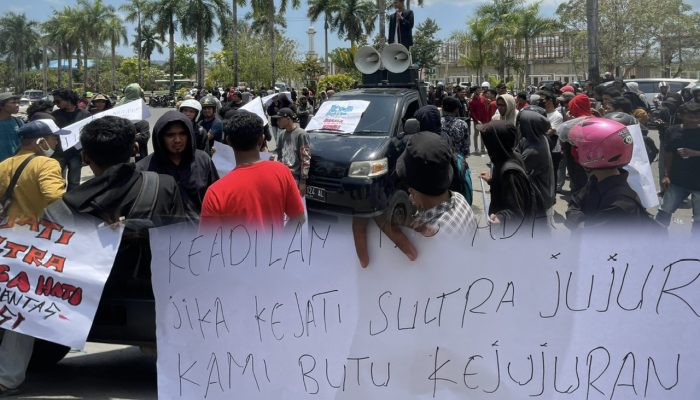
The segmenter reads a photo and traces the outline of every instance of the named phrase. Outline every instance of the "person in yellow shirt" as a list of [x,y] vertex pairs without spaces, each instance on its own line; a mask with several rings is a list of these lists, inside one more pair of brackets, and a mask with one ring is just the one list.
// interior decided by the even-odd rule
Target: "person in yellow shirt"
[[8,212],[8,221],[13,221],[19,218],[39,218],[49,204],[61,198],[65,192],[65,181],[62,176],[60,165],[57,160],[50,158],[58,143],[58,135],[70,133],[69,131],[60,130],[51,119],[41,119],[29,123],[23,126],[19,132],[21,140],[20,148],[15,155],[0,163],[0,195],[4,194],[8,187],[13,176],[21,164],[30,156],[35,155],[22,172],[15,186],[11,205]]
[[[8,214],[8,222],[13,223],[18,219],[32,218],[39,219],[48,205],[62,197],[65,192],[65,182],[61,174],[61,168],[57,160],[50,158],[58,143],[58,135],[70,133],[68,131],[60,130],[52,120],[42,119],[25,124],[20,130],[21,146],[17,154],[0,163],[0,197],[4,194],[19,166],[29,157],[34,156],[28,163],[17,180]],[[16,394],[18,386],[24,381],[26,371],[33,347],[34,338],[14,331],[0,331],[2,338],[0,345],[0,397]]]

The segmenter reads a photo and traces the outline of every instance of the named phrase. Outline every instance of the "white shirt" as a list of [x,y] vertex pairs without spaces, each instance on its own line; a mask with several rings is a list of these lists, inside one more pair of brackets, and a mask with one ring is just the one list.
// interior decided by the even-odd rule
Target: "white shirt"
[[[547,117],[550,122],[551,128],[558,131],[558,127],[563,123],[563,119],[562,115],[559,111],[555,110],[553,112],[547,113]],[[552,152],[555,153],[561,152],[561,147],[560,140],[557,138],[557,142]]]

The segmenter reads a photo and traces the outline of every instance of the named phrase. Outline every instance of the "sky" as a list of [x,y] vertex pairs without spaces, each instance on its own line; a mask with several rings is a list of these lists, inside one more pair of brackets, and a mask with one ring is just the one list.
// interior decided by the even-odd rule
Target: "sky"
[[[415,15],[415,27],[427,18],[432,18],[437,21],[440,29],[437,35],[441,40],[447,38],[452,32],[465,29],[467,18],[472,15],[477,7],[487,0],[425,0],[423,7],[415,6],[415,0],[412,0],[412,5]],[[323,20],[312,23],[306,15],[307,9],[306,0],[301,0],[301,8],[294,10],[289,8],[286,15],[287,24],[286,36],[295,39],[298,43],[298,49],[300,57],[307,52],[309,45],[307,31],[309,26],[313,26],[317,32],[315,40],[315,52],[322,57],[324,48],[323,33]],[[26,14],[28,18],[42,22],[49,18],[55,10],[60,10],[67,6],[75,6],[76,0],[0,0],[0,15],[10,11]],[[557,6],[562,0],[543,0],[541,8],[543,15],[553,16]],[[336,33],[329,31],[329,51],[337,47],[349,47],[349,42],[339,39]],[[126,2],[126,0],[103,0],[108,4],[118,7]],[[700,10],[700,0],[685,0],[696,10]],[[133,51],[128,47],[122,47],[117,51],[123,55],[132,55]],[[195,44],[193,39],[183,39],[178,36],[175,40],[179,43],[186,43]],[[210,50],[215,51],[220,50],[220,45],[216,39],[210,46]],[[245,7],[238,12],[240,20],[249,11],[250,7]],[[154,60],[167,60],[167,54],[161,55],[157,53],[153,55]],[[133,37],[135,30],[134,25],[128,25],[129,37]]]

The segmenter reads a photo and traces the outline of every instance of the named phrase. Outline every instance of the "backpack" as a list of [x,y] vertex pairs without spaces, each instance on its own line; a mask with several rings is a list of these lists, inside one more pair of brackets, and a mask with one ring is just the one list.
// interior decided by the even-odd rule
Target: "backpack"
[[465,157],[461,154],[456,154],[453,158],[453,166],[454,176],[450,188],[450,190],[457,192],[463,195],[469,205],[472,205],[473,197],[473,185],[470,168]]
[[[156,172],[148,171],[141,171],[142,183],[134,203],[125,217],[124,224],[124,229],[112,272],[109,279],[114,282],[122,282],[131,278],[150,278],[150,247],[148,230],[155,227],[152,218],[159,188],[159,176]],[[75,220],[74,211],[61,199],[53,203],[50,207],[50,215],[60,223]]]
[[539,214],[544,214],[549,207],[544,204],[545,202],[543,197],[533,183],[530,176],[521,164],[513,160],[509,160],[504,163],[501,172],[502,174],[508,171],[517,171],[526,177],[530,194],[530,211],[533,217]]

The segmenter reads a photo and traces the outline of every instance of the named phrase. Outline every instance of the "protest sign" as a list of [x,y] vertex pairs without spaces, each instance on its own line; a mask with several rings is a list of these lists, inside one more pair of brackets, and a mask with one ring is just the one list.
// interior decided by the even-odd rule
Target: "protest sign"
[[[212,161],[217,169],[219,176],[223,177],[236,167],[237,163],[235,157],[232,147],[217,141],[214,146],[216,151],[212,157]],[[268,152],[260,152],[260,160],[269,160],[272,154]]]
[[259,116],[263,122],[264,126],[268,124],[268,120],[267,116],[263,107],[263,103],[260,97],[256,97],[241,107],[240,109],[249,111]]
[[94,120],[107,116],[115,116],[135,121],[145,119],[150,116],[150,111],[145,103],[142,99],[141,101],[134,101],[101,112],[67,126],[65,129],[71,132],[71,134],[59,136],[63,149],[66,150],[79,144],[79,140],[80,130],[86,125]]
[[342,101],[336,101],[330,100],[323,103],[316,114],[311,120],[307,126],[305,131],[320,130],[327,130],[342,133],[353,133],[360,121],[362,115],[369,105],[369,101],[360,100]]
[[110,273],[121,238],[122,228],[102,227],[98,229],[92,219],[86,219],[76,226],[63,226],[43,218],[38,223],[18,224],[13,227],[0,226],[0,307],[0,328],[11,330],[75,348],[82,348],[88,336],[104,285]]
[[152,230],[152,253],[164,255],[155,259],[152,267],[157,316],[159,398],[178,399],[525,399],[694,399],[700,396],[696,373],[700,366],[700,347],[696,344],[700,326],[700,249],[679,240],[673,243],[597,235],[576,242],[556,239],[523,241],[503,240],[479,233],[470,244],[410,236],[418,248],[418,259],[411,263],[385,238],[372,231],[369,239],[371,263],[367,269],[359,268],[349,225],[315,222],[308,235],[299,228],[293,235],[265,237],[238,224],[206,234],[170,229]]
[[640,124],[627,127],[632,136],[633,140],[633,153],[631,161],[624,169],[628,171],[629,175],[627,180],[630,186],[638,195],[642,204],[646,208],[658,207],[659,203],[656,188],[642,134]]

